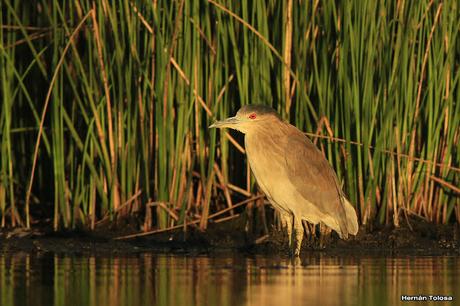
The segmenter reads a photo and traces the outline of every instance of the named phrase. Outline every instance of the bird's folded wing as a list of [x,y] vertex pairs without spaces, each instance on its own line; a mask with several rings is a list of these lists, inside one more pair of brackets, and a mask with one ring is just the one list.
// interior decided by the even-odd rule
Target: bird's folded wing
[[322,212],[334,216],[337,214],[342,215],[346,214],[340,201],[342,193],[337,181],[335,174],[328,162],[312,142],[304,135],[300,133],[295,133],[290,135],[285,152],[285,158],[290,181],[301,195],[305,199],[316,206]]

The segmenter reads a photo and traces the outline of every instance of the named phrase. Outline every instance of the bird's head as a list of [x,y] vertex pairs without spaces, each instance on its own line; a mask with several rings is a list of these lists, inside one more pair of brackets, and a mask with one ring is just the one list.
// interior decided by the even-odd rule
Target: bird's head
[[235,116],[219,121],[214,122],[209,128],[229,128],[237,130],[245,134],[249,133],[254,130],[258,127],[265,126],[265,124],[272,122],[274,120],[279,121],[281,120],[277,112],[273,108],[263,105],[246,105],[241,107]]

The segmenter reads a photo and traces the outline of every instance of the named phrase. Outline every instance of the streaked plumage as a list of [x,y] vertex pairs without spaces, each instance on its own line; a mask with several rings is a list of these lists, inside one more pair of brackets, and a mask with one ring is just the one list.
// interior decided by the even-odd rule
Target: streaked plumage
[[251,169],[260,187],[274,207],[281,213],[282,221],[288,232],[290,245],[293,229],[295,234],[295,241],[294,254],[299,256],[303,233],[302,219],[315,224],[322,222],[337,232],[341,238],[347,238],[349,234],[355,235],[358,230],[357,216],[353,207],[346,199],[339,185],[335,173],[321,153],[311,141],[300,130],[286,122],[282,121],[278,114],[270,107],[259,105],[248,105],[243,107],[238,111],[236,116],[215,123],[211,127],[226,127],[238,130],[245,134],[245,147]]

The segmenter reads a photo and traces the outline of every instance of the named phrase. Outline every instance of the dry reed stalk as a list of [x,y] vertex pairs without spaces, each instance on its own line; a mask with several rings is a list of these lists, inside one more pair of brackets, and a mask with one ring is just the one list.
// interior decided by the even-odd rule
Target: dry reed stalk
[[[163,229],[159,229],[151,231],[146,232],[127,235],[114,238],[116,240],[130,239],[140,237],[146,236],[158,233],[167,232],[176,229],[184,227],[184,225],[180,224]],[[208,216],[207,218],[208,220],[223,214],[231,210],[244,205],[265,196],[261,195],[243,201],[236,204],[231,208],[227,208],[215,213]],[[202,218],[195,220],[186,223],[186,226],[190,225],[195,224],[201,223]],[[228,217],[223,217],[226,218]]]
[[[440,3],[437,9],[435,17],[428,40],[425,51],[423,59],[420,77],[418,84],[417,95],[416,99],[415,112],[413,118],[413,123],[410,141],[409,150],[409,156],[412,157],[415,153],[415,143],[416,129],[418,117],[420,110],[420,105],[423,81],[425,76],[426,65],[428,60],[429,53],[434,31],[435,31],[439,18],[442,9],[443,3]],[[413,166],[412,159],[409,159],[408,167],[407,168],[408,182],[407,186],[408,190],[412,190],[412,170]]]
[[289,118],[290,111],[291,107],[291,92],[290,77],[291,63],[292,41],[292,16],[293,2],[292,0],[288,0],[286,5],[287,5],[285,12],[285,31],[284,48],[283,57],[285,65],[284,64],[283,71],[284,87],[285,95],[284,93],[285,105],[286,109],[285,110],[287,118]]
[[212,168],[211,172],[207,180],[205,191],[205,194],[204,203],[202,207],[202,217],[200,223],[200,230],[204,231],[207,227],[208,223],[208,219],[210,209],[211,193],[212,187],[213,185],[215,172],[213,168]]
[[[115,210],[119,207],[120,203],[120,194],[118,182],[117,167],[117,156],[115,150],[114,135],[113,130],[112,107],[108,82],[107,72],[105,66],[103,55],[103,51],[101,39],[99,33],[99,28],[96,16],[96,5],[93,0],[92,7],[93,7],[91,16],[93,24],[93,30],[96,44],[99,63],[101,70],[104,89],[106,100],[107,119],[108,129],[108,135],[110,155],[111,173],[111,190],[113,197],[113,206]],[[102,137],[101,141],[101,145],[104,146],[105,141],[105,137]]]
[[[44,126],[44,122],[54,83],[55,83],[61,66],[62,66],[66,54],[73,41],[74,38],[80,30],[87,19],[94,13],[91,9],[80,22],[70,36],[68,42],[63,50],[62,54],[54,72],[53,76],[50,83],[44,104],[43,108],[36,142],[34,152],[32,166],[29,183],[27,188],[25,204],[26,224],[26,228],[30,230],[30,199],[36,166],[37,165],[38,153],[39,148]],[[15,220],[14,216],[14,212],[15,208],[12,206],[12,220]]]
[[[226,201],[228,207],[230,208],[233,206],[229,190],[226,183],[224,178],[217,164],[218,163],[214,163],[214,171],[218,179],[218,180],[223,188]],[[233,215],[234,213],[233,209],[232,211],[231,209],[230,214]]]

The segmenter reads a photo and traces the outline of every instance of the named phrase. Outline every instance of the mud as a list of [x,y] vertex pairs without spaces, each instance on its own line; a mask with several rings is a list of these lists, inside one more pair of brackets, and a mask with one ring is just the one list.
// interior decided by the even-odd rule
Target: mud
[[[210,224],[208,230],[203,232],[193,227],[188,227],[186,232],[179,230],[126,240],[117,240],[113,238],[136,232],[135,227],[128,224],[119,224],[117,228],[106,226],[93,231],[80,230],[63,232],[54,232],[46,227],[29,231],[21,229],[4,229],[0,231],[0,253],[34,252],[43,253],[49,252],[58,254],[73,255],[125,255],[148,252],[191,255],[226,253],[239,253],[248,255],[269,254],[284,256],[289,256],[289,249],[286,235],[274,226],[269,227],[268,230],[250,230],[247,221],[243,216],[229,221],[216,224]],[[435,225],[418,218],[407,220],[401,220],[401,225],[397,228],[390,225],[383,226],[361,227],[358,235],[342,241],[335,233],[325,235],[311,234],[304,241],[301,255],[311,252],[320,252],[329,255],[382,255],[386,256],[409,255],[426,256],[449,255],[460,256],[459,225]]]

